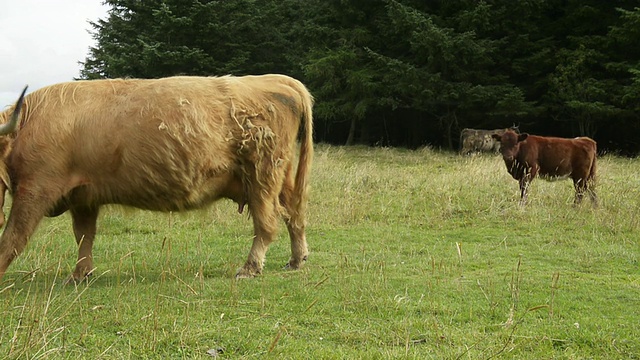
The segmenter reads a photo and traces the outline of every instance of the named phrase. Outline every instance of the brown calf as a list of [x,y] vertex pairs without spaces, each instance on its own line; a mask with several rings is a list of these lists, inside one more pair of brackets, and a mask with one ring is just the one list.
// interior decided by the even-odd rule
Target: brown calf
[[580,137],[573,139],[569,139],[553,137],[545,137],[526,134],[517,134],[512,131],[508,131],[501,135],[496,134],[492,136],[501,143],[500,151],[503,157],[508,171],[519,182],[522,204],[527,201],[527,191],[530,183],[537,175],[548,180],[570,177],[573,181],[576,192],[575,197],[575,204],[581,203],[584,193],[588,193],[594,205],[597,206],[597,198],[595,190],[596,158],[596,142],[588,137]]

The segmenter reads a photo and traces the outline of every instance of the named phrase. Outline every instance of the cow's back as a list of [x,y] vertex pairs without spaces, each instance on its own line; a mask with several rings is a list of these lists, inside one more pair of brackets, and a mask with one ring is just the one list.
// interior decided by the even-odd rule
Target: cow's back
[[596,144],[594,140],[586,137],[571,139],[530,135],[523,141],[520,144],[518,155],[518,161],[529,166],[538,166],[540,176],[563,176],[571,174],[576,170],[585,169],[590,169],[591,165],[596,154]]

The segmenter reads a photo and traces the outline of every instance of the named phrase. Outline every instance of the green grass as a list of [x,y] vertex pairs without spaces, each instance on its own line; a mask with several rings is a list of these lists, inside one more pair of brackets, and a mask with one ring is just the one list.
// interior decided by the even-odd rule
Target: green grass
[[588,201],[574,208],[571,181],[533,182],[527,207],[519,207],[517,182],[509,177],[499,155],[464,157],[428,149],[412,150],[320,146],[316,149],[307,234],[312,255],[302,271],[282,270],[289,257],[289,243],[284,227],[269,251],[263,276],[238,282],[232,277],[248,255],[252,232],[251,221],[235,212],[236,205],[224,200],[203,211],[180,214],[151,213],[114,207],[105,208],[99,221],[99,233],[94,249],[96,272],[89,282],[74,286],[61,285],[74,268],[76,251],[68,215],[44,221],[24,252],[10,267],[0,288],[0,357],[23,359],[211,359],[207,351],[217,350],[218,358],[331,359],[359,358],[470,359],[506,358],[531,359],[640,359],[640,277],[638,236],[640,232],[640,160],[606,156],[599,159],[598,190],[601,206],[594,210]]

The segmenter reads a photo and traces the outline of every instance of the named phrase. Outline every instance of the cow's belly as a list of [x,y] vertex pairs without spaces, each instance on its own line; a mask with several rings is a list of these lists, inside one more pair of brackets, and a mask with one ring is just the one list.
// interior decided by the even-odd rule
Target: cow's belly
[[239,203],[244,201],[241,181],[234,171],[229,171],[205,177],[193,178],[171,174],[151,178],[133,174],[127,177],[115,176],[109,178],[97,179],[74,190],[69,198],[72,204],[88,206],[99,206],[105,204],[118,204],[147,210],[160,211],[181,211],[201,208],[221,198],[229,198]]
[[541,174],[540,177],[541,178],[547,181],[552,181],[565,180],[569,178],[569,174]]

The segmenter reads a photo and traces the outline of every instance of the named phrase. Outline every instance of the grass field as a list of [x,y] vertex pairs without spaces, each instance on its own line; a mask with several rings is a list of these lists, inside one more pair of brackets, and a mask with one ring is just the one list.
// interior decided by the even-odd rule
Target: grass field
[[307,233],[311,254],[304,269],[292,272],[281,269],[289,258],[289,242],[283,225],[278,240],[269,250],[263,276],[237,282],[233,276],[248,255],[253,227],[245,215],[237,215],[235,204],[224,200],[203,211],[179,214],[152,213],[113,207],[103,209],[94,250],[96,270],[90,281],[76,286],[62,284],[75,265],[76,250],[68,215],[45,220],[23,254],[13,263],[0,286],[0,357],[17,359],[231,359],[246,358],[303,359],[479,359],[502,358],[535,359],[640,359],[640,206],[640,160],[606,156],[599,158],[598,190],[601,207],[593,209],[588,200],[574,208],[571,181],[533,182],[527,207],[519,207],[517,182],[509,177],[499,155],[461,157],[448,152],[318,145],[316,150]]

